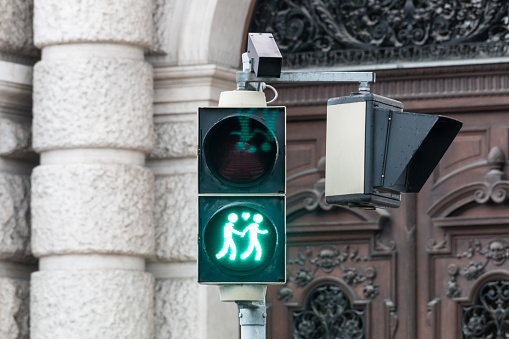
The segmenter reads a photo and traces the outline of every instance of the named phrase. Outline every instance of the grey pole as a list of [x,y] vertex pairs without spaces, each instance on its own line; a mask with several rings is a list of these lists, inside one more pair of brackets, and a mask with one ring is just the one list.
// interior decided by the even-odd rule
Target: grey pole
[[376,82],[376,75],[372,72],[290,72],[281,72],[280,77],[258,77],[252,72],[244,72],[237,72],[236,79],[238,90],[257,90],[258,84],[263,82],[268,83],[276,83],[280,84],[291,83],[345,83],[359,82],[359,91],[364,92],[370,92],[370,84]]
[[265,301],[238,301],[240,323],[241,327],[241,339],[266,339],[266,316],[267,318],[266,310]]

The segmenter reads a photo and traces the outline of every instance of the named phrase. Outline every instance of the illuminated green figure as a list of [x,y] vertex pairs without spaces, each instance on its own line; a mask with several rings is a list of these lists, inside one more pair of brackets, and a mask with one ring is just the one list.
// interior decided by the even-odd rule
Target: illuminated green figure
[[238,219],[237,214],[231,213],[228,217],[229,222],[225,224],[224,231],[224,239],[225,241],[222,250],[216,254],[216,258],[219,259],[224,257],[227,253],[230,248],[230,253],[229,260],[235,260],[236,256],[236,246],[234,241],[232,237],[233,233],[239,235],[244,236],[244,234],[234,229],[234,224]]
[[241,255],[241,259],[245,259],[252,253],[255,248],[256,250],[255,260],[260,261],[262,254],[262,249],[258,240],[258,234],[266,234],[269,232],[266,230],[263,231],[259,230],[259,224],[263,219],[262,215],[257,214],[253,216],[254,223],[250,224],[241,234],[243,237],[246,232],[249,232],[249,241],[250,239],[249,245],[246,251]]

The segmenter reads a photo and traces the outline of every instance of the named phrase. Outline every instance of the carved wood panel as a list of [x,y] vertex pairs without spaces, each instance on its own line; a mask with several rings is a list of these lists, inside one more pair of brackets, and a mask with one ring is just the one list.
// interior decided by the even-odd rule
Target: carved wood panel
[[[475,98],[475,104],[457,87],[440,93],[441,78],[462,77],[456,68],[399,70],[377,72],[378,89],[386,89],[385,83],[408,79],[412,83],[406,87],[389,89],[392,97],[401,98],[407,111],[445,114],[463,121],[464,127],[420,193],[416,195],[404,194],[401,208],[376,211],[368,211],[329,206],[324,202],[325,102],[321,95],[306,92],[306,86],[283,86],[283,90],[303,100],[279,102],[288,106],[288,167],[287,228],[288,240],[287,285],[268,288],[268,338],[335,338],[476,338],[473,334],[500,328],[504,336],[509,329],[495,324],[496,315],[487,308],[486,295],[495,294],[502,310],[507,310],[505,282],[509,279],[509,187],[507,159],[509,155],[509,98],[498,94],[509,90],[509,82],[505,82],[495,90],[480,90],[475,84],[483,84],[485,71],[493,67],[501,78],[509,75],[509,64],[491,66],[481,65],[469,69],[469,86],[460,85]],[[419,84],[417,77],[425,75],[430,81],[424,91],[430,95],[419,97],[409,95]],[[325,93],[348,95],[355,87],[330,85]],[[387,95],[374,88],[373,93]]]
[[[506,174],[507,132],[509,125],[506,110],[495,113],[479,113],[483,118],[485,140],[473,148],[464,143],[464,139],[471,139],[473,133],[467,129],[456,142],[461,149],[457,151],[458,163],[465,163],[454,171],[455,175],[445,175],[434,183],[431,190],[422,193],[423,200],[432,195],[425,215],[421,216],[423,225],[429,225],[428,231],[429,241],[426,248],[428,256],[428,264],[422,272],[429,272],[427,294],[421,298],[427,300],[427,314],[430,338],[475,338],[500,337],[509,335],[509,328],[505,325],[496,325],[497,320],[504,323],[505,301],[493,291],[495,300],[500,306],[501,315],[473,313],[475,302],[484,298],[481,287],[493,280],[502,279],[509,279],[508,261],[509,255],[509,203],[508,199],[509,185]],[[480,160],[470,156],[475,148],[479,148]],[[490,317],[494,319],[491,325],[483,324],[481,317],[488,323]],[[479,122],[478,118],[472,119],[465,117],[466,122]]]

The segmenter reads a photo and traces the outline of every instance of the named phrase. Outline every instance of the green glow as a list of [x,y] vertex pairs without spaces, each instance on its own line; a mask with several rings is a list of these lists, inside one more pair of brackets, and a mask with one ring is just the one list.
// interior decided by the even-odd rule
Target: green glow
[[259,229],[259,223],[263,221],[263,217],[259,214],[256,214],[253,218],[254,223],[250,224],[242,233],[242,238],[246,232],[249,232],[249,240],[250,238],[248,249],[241,255],[241,259],[245,259],[250,256],[254,249],[256,249],[256,253],[255,260],[260,261],[262,254],[262,249],[260,244],[258,240],[258,234],[267,234],[268,232],[267,230],[261,231]]
[[247,206],[234,206],[224,209],[218,213],[208,222],[205,234],[204,243],[210,258],[220,267],[237,272],[246,272],[263,267],[272,261],[277,241],[276,229],[270,220],[258,210]]
[[237,214],[231,213],[228,217],[229,222],[225,224],[224,231],[224,244],[222,250],[216,254],[216,259],[220,259],[225,256],[230,249],[230,253],[229,260],[236,260],[236,247],[235,243],[233,239],[233,234],[244,236],[244,234],[234,229],[234,224],[238,219]]
[[261,147],[262,151],[267,152],[269,152],[271,149],[271,145],[267,142],[266,142],[262,144]]
[[[220,259],[225,256],[228,252],[230,250],[229,260],[236,261],[236,245],[232,235],[235,234],[240,235],[242,238],[248,231],[249,237],[249,244],[247,250],[240,256],[243,260],[250,256],[254,249],[256,250],[255,260],[260,261],[262,254],[262,249],[258,239],[258,234],[268,234],[267,230],[259,231],[259,225],[263,220],[262,214],[254,214],[253,219],[254,223],[251,224],[241,232],[234,229],[234,223],[238,221],[238,215],[232,212],[228,217],[228,221],[225,225],[223,233],[224,237],[224,243],[220,252],[216,254],[216,258]],[[251,216],[249,212],[242,212],[242,218],[247,221]]]

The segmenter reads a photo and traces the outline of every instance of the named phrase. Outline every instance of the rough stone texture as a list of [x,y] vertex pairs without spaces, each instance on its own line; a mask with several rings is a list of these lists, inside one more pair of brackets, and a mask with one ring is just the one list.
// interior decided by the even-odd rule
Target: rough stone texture
[[[200,338],[197,328],[198,318],[198,314],[197,310],[200,308],[198,286],[195,279],[163,279],[161,280],[156,280],[155,289],[155,339],[173,339],[188,338],[186,339]],[[206,305],[201,305],[204,312]]]
[[32,175],[32,239],[33,252],[37,257],[52,254],[88,253],[109,253],[152,256],[154,252],[153,206],[154,196],[153,173],[145,167],[130,165],[100,164],[78,164],[74,165],[46,165],[35,168]]
[[153,0],[153,41],[151,47],[148,52],[149,54],[158,55],[164,55],[168,53],[168,38],[169,30],[168,19],[169,15],[175,7],[175,3],[173,1],[163,0]]
[[33,32],[32,28],[33,6],[33,0],[0,0],[0,51],[12,53],[21,53],[27,55],[37,55],[38,53],[33,44]]
[[0,298],[1,302],[0,313],[0,338],[5,339],[29,339],[29,281],[25,280],[5,278],[1,277],[0,280]]
[[152,0],[45,0],[35,2],[34,17],[34,35],[35,45],[40,48],[50,45],[66,43],[93,42],[116,42],[137,45],[143,47],[149,47],[152,41]]
[[30,311],[31,317],[31,339],[96,339],[100,338],[115,339],[152,339],[154,335],[154,322],[153,311],[154,295],[153,291],[154,279],[152,275],[144,272],[115,270],[115,271],[94,271],[40,271],[32,274]]
[[22,157],[31,152],[31,135],[30,124],[24,124],[6,119],[0,118],[0,156],[5,156]]
[[150,152],[153,147],[153,127],[152,118],[153,84],[152,67],[143,61],[115,58],[86,58],[80,59],[38,62],[34,70],[34,102],[33,115],[34,149],[39,152],[52,149],[83,147],[99,147],[132,149]]
[[155,135],[155,140],[154,149],[150,156],[152,158],[173,158],[192,157],[196,156],[197,148],[196,122],[173,122],[171,123],[156,123],[154,127]]
[[0,173],[0,258],[14,258],[19,259],[28,258],[31,252],[30,243],[30,213],[29,209],[30,203],[30,177],[5,173]]
[[156,255],[158,260],[165,261],[181,261],[196,260],[197,248],[197,240],[196,236],[197,230],[197,190],[196,186],[197,178],[196,174],[189,173],[171,176],[160,176],[156,177],[155,211],[156,237]]

